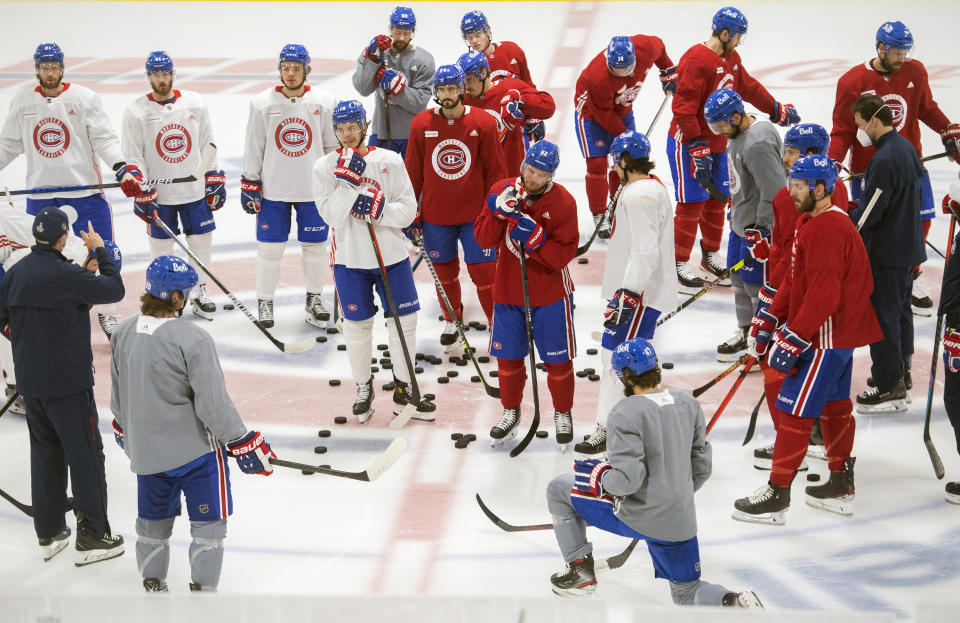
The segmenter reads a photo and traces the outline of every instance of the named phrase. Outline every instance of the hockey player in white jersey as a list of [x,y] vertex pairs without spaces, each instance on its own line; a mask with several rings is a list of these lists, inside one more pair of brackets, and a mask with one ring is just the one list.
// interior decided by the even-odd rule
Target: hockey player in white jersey
[[[129,161],[137,165],[151,179],[185,177],[196,171],[202,160],[201,154],[209,150],[216,150],[209,114],[206,105],[197,93],[173,88],[175,73],[173,61],[165,51],[150,52],[145,64],[146,76],[152,90],[129,104],[124,112],[122,132],[122,151]],[[161,184],[145,199],[135,201],[134,212],[147,223],[150,248],[152,258],[172,254],[173,240],[152,220],[156,214],[176,233],[180,233],[180,222],[189,247],[206,266],[211,264],[212,233],[215,228],[213,212],[222,207],[226,199],[225,174],[213,164],[202,180],[176,184]],[[207,294],[205,273],[199,273],[200,280],[191,304],[194,315],[210,320],[216,307]]]
[[258,246],[255,274],[259,320],[265,328],[274,325],[273,298],[279,278],[280,264],[291,227],[291,211],[296,210],[297,237],[301,244],[303,273],[306,286],[306,322],[323,329],[330,317],[321,301],[325,270],[328,227],[317,211],[311,181],[313,165],[319,158],[337,148],[331,117],[335,102],[331,94],[306,84],[310,69],[310,55],[303,45],[287,44],[279,55],[279,68],[282,84],[259,93],[250,103],[245,141],[241,199],[243,210],[257,216],[256,231]]
[[[98,160],[111,166],[127,197],[139,197],[149,193],[142,173],[136,165],[127,163],[122,156],[119,141],[104,111],[100,98],[91,90],[75,83],[64,82],[64,54],[56,43],[42,43],[33,55],[39,83],[37,87],[18,92],[14,97],[0,134],[0,171],[20,154],[24,154],[27,161],[27,188],[55,188],[96,185],[103,182]],[[27,200],[27,214],[36,215],[45,207],[71,205],[80,216],[72,227],[76,235],[90,222],[104,240],[113,240],[112,211],[102,191],[89,188],[31,195]],[[116,305],[104,305],[97,308],[101,328],[109,336],[117,326]]]
[[[391,150],[366,146],[366,135],[369,125],[363,105],[357,99],[338,102],[333,115],[333,125],[342,148],[321,158],[315,165],[313,172],[314,194],[321,215],[334,231],[334,274],[342,319],[342,330],[352,374],[357,386],[353,412],[363,424],[374,413],[371,365],[375,306],[372,292],[377,291],[387,322],[389,349],[394,354],[403,350],[387,297],[379,267],[380,260],[385,267],[406,344],[411,352],[416,348],[417,311],[420,307],[402,229],[412,222],[417,212],[417,202],[402,157]],[[394,366],[394,416],[410,401],[409,386],[413,372],[403,362]],[[434,421],[435,404],[422,399],[413,418]],[[376,237],[380,255],[379,262],[369,230],[370,224]]]
[[677,287],[674,264],[673,209],[669,194],[661,181],[650,173],[655,164],[649,159],[650,143],[643,133],[628,131],[617,136],[611,144],[610,153],[623,186],[617,203],[605,265],[601,294],[608,302],[604,315],[601,357],[602,367],[595,428],[588,438],[574,446],[578,453],[592,455],[606,452],[606,417],[621,397],[621,387],[611,367],[611,355],[618,345],[637,336],[652,341],[658,317],[676,303]]

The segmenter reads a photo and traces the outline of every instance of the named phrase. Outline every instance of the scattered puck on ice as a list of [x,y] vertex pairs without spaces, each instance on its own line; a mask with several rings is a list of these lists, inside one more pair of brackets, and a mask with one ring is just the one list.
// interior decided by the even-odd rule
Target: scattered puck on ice
[[371,366],[371,373],[374,373],[379,372],[380,368],[377,366]]
[[315,472],[311,469],[302,469],[301,472],[304,475],[313,475]]
[[381,364],[382,369],[387,370],[391,370],[393,366],[391,362],[388,361]]
[[389,351],[390,350],[387,350],[382,353],[386,358],[390,358],[392,357]]
[[588,262],[588,258],[579,258],[578,260],[578,264],[587,264]]
[[347,418],[344,416],[336,416],[333,421],[337,424],[344,424],[347,422]]
[[418,366],[414,368],[415,374],[422,374],[424,370],[423,369],[423,368]]
[[317,336],[316,338],[316,342],[323,343],[324,343],[327,341],[327,337],[325,336]]
[[468,365],[469,361],[467,358],[463,358],[465,359],[462,359],[455,364],[458,366],[463,367]]
[[454,444],[456,448],[461,449],[465,449],[469,445],[469,441],[467,441],[464,439],[459,439]]
[[451,356],[447,359],[449,363],[453,363],[455,364],[459,362],[460,358],[459,356]]
[[326,446],[316,446],[313,451],[317,454],[322,454],[327,452],[327,450]]
[[327,334],[336,334],[340,331],[335,327],[327,327],[326,330]]
[[378,344],[376,348],[377,348],[378,351],[386,351],[388,348],[389,347],[385,344]]
[[816,482],[820,480],[820,475],[815,473],[811,473],[807,475],[807,481],[812,482]]
[[589,355],[596,355],[598,352],[598,350],[594,348],[589,348],[586,350],[586,354]]
[[338,344],[337,347],[336,347],[338,351],[346,351],[346,345],[344,344]]
[[438,383],[443,384],[449,383],[449,378],[445,376],[443,377],[439,377],[437,380]]
[[447,377],[452,378],[454,378],[458,376],[458,371],[454,370],[451,370],[446,373]]
[[388,382],[383,385],[382,388],[385,391],[393,391],[395,387],[394,383],[392,382]]
[[438,357],[439,356],[435,356],[431,358],[430,362],[434,365],[441,365],[443,362],[442,358]]
[[452,433],[450,436],[451,440],[457,441],[463,437],[463,433]]
[[477,325],[476,329],[482,331],[488,330],[487,329],[487,325],[482,323],[481,323]]
[[340,381],[339,379],[330,379],[327,383],[331,386],[339,386],[341,382]]
[[222,309],[225,310],[229,311],[235,309],[235,308],[234,304],[230,303],[225,303],[222,305]]
[[588,367],[583,370],[589,375],[587,376],[596,374],[596,370],[593,368]]
[[599,375],[595,374],[589,374],[588,377],[590,381],[599,381],[600,378]]
[[474,375],[472,376],[471,377],[471,382],[476,383],[477,383],[481,382],[481,378],[479,376],[475,375]]
[[463,438],[469,442],[475,441],[477,438],[475,434],[470,433],[464,435]]
[[424,360],[425,357],[423,353],[419,353],[419,352],[415,354],[415,359],[416,361],[420,361]]
[[478,357],[478,362],[481,363],[487,363],[490,361],[490,357],[486,355],[482,355]]
[[331,435],[331,431],[326,429],[322,429],[318,431],[318,437],[324,438],[326,437],[330,437]]
[[436,398],[435,394],[429,393],[427,393],[422,396],[425,400],[429,400],[432,401]]
[[490,376],[493,378],[497,378],[498,376],[498,372],[497,370],[494,370],[490,371]]
[[439,315],[437,319],[438,321],[442,322],[444,321],[444,317],[441,315]]
[[670,362],[665,362],[661,365],[663,369],[672,369],[674,368],[674,364]]
[[[390,362],[390,359],[386,357],[384,357],[379,359],[379,363],[382,365]],[[375,360],[373,363],[377,363]]]
[[544,430],[538,430],[536,433],[536,437],[539,438],[547,438],[549,434],[548,431]]
[[371,358],[371,364],[377,364],[378,362],[377,358]]
[[578,378],[584,378],[588,376],[587,372],[583,370],[579,371],[575,373]]
[[469,321],[468,324],[469,327],[474,328],[478,328],[480,323],[478,322],[480,321]]

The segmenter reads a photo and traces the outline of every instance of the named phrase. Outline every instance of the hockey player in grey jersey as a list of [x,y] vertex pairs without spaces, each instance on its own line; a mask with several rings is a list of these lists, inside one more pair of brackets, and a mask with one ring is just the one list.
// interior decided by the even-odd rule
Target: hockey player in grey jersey
[[597,588],[591,545],[586,538],[586,524],[617,534],[646,541],[657,577],[669,580],[673,601],[679,605],[724,606],[746,608],[763,608],[754,591],[736,592],[719,585],[701,581],[694,494],[711,475],[712,450],[705,438],[704,416],[698,402],[685,391],[662,387],[661,372],[653,347],[647,340],[637,337],[621,343],[612,354],[612,367],[624,386],[625,398],[615,405],[607,420],[609,462],[592,459],[576,461],[574,474],[558,475],[547,487],[547,497],[556,536],[568,570],[551,576],[553,592],[559,595],[587,595]]
[[181,512],[181,491],[185,497],[193,537],[189,550],[192,578],[191,591],[216,591],[220,576],[227,517],[233,512],[227,455],[235,457],[242,472],[266,475],[273,473],[268,458],[275,456],[259,431],[247,431],[226,390],[223,375],[212,337],[203,329],[180,318],[199,276],[185,260],[174,256],[161,256],[152,261],[146,272],[146,291],[141,297],[141,313],[122,322],[111,339],[112,353],[111,369],[113,426],[116,440],[130,458],[131,470],[138,475],[137,561],[146,591],[166,592],[169,561],[169,541],[176,516]]

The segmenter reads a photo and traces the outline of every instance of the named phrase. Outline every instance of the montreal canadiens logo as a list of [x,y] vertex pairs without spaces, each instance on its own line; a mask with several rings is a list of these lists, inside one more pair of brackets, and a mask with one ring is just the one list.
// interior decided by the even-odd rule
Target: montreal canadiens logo
[[435,173],[446,180],[456,180],[465,176],[470,169],[471,161],[470,151],[464,143],[456,139],[447,139],[437,144],[433,151],[431,160]]
[[892,113],[892,120],[893,126],[897,131],[901,131],[905,125],[908,109],[907,102],[898,94],[886,94],[881,97]]
[[312,143],[312,132],[308,123],[298,117],[290,117],[280,122],[275,131],[275,142],[279,151],[289,157],[298,157],[304,155],[310,150]]
[[162,127],[157,134],[155,144],[156,150],[159,156],[165,161],[169,163],[179,163],[186,159],[192,151],[192,140],[190,135],[186,128],[178,124],[169,124]]
[[35,148],[40,155],[49,158],[55,158],[61,156],[68,148],[70,141],[70,136],[68,128],[60,119],[53,117],[47,117],[39,121],[34,129],[33,140]]

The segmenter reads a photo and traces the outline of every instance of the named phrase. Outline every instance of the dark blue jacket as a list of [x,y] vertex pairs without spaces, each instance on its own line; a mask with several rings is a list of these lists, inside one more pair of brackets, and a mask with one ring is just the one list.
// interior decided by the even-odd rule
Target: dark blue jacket
[[59,251],[35,244],[30,253],[4,274],[0,290],[0,328],[8,329],[12,344],[18,391],[27,398],[59,398],[93,387],[94,382],[90,333],[89,309],[92,305],[115,303],[123,299],[125,291],[122,280],[109,252],[103,247],[97,248],[100,276],[69,261]]
[[875,143],[876,151],[867,167],[860,205],[849,213],[855,225],[859,223],[860,218],[878,188],[883,191],[860,231],[871,265],[880,268],[903,268],[918,265],[926,259],[921,221],[921,191],[920,180],[924,171],[915,149],[909,141],[894,130],[879,138]]
[[960,234],[954,239],[952,250],[944,268],[938,313],[945,316],[945,322],[947,327],[960,330],[960,262],[957,245],[960,240]]

